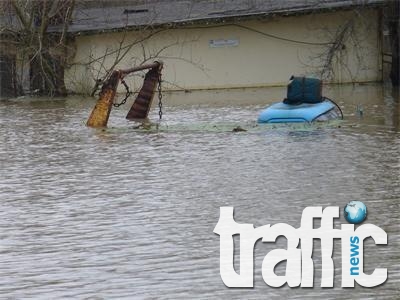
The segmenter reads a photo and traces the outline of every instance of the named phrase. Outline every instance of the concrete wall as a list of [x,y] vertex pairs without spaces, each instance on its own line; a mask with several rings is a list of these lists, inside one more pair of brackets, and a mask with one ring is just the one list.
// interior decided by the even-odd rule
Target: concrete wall
[[[164,79],[169,89],[201,89],[247,87],[285,85],[292,74],[301,75],[310,75],[321,77],[321,72],[333,44],[323,44],[333,42],[346,25],[349,29],[343,37],[343,44],[332,55],[332,74],[324,73],[325,81],[336,82],[357,82],[380,81],[382,72],[380,52],[379,15],[378,10],[364,10],[356,12],[350,11],[343,11],[300,16],[278,17],[266,20],[256,20],[229,25],[216,25],[168,30],[158,33],[146,40],[149,32],[131,32],[108,33],[78,36],[74,45],[76,52],[71,60],[75,65],[66,72],[67,87],[78,92],[86,92],[93,84],[93,80],[104,73],[104,67],[109,68],[115,60],[117,52],[102,58],[105,54],[117,50],[121,40],[125,45],[137,41],[136,45],[132,47],[122,61],[118,63],[117,68],[125,68],[140,64],[145,59],[157,55],[165,62]],[[140,77],[136,82],[130,77],[129,83],[137,88],[141,83]],[[84,64],[95,59],[99,59],[89,66]],[[142,39],[146,39],[143,43],[138,43]]]

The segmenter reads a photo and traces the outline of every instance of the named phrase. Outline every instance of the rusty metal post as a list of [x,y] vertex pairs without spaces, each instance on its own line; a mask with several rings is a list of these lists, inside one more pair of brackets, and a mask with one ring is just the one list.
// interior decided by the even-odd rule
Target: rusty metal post
[[[106,127],[108,122],[109,117],[113,104],[119,82],[125,76],[133,72],[142,71],[140,70],[151,69],[146,75],[147,79],[150,75],[151,79],[155,76],[148,74],[154,74],[156,71],[159,75],[163,64],[156,61],[156,62],[135,67],[129,69],[113,71],[109,79],[104,82],[102,89],[100,93],[99,98],[86,124],[87,126],[97,128]],[[154,89],[148,91],[153,95],[148,95],[146,99],[150,96],[151,100],[154,94]],[[146,79],[145,80],[143,86],[147,85]],[[146,116],[147,116],[148,111],[147,109]],[[143,89],[142,86],[141,93]],[[134,106],[136,102],[135,100]]]
[[122,75],[121,77],[123,77],[129,74],[130,73],[139,71],[147,69],[151,69],[156,68],[161,66],[162,68],[163,63],[160,61],[155,61],[154,63],[146,64],[135,67],[129,69],[121,70],[120,71]]
[[113,71],[109,79],[103,84],[102,89],[100,93],[99,98],[86,124],[87,126],[96,128],[101,127],[106,127],[108,122],[109,117],[118,85],[121,75],[120,71]]
[[161,75],[161,71],[163,66],[163,62],[156,62],[150,66],[153,66],[146,74],[142,87],[139,92],[126,117],[126,119],[131,120],[137,120],[141,121],[147,118],[154,97],[155,91]]

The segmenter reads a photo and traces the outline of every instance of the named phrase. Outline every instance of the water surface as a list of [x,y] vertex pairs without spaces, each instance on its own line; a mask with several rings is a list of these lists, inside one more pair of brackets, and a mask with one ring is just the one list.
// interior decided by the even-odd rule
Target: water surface
[[[344,110],[346,120],[340,124],[260,127],[255,124],[258,112],[267,104],[280,99],[284,93],[282,88],[168,94],[164,95],[164,116],[158,130],[135,130],[133,125],[124,119],[128,106],[112,111],[108,130],[87,129],[84,124],[94,104],[93,100],[76,97],[52,100],[23,98],[0,102],[0,299],[34,298],[41,299],[143,299],[211,299],[215,298],[234,299],[357,299],[396,299],[400,293],[400,232],[398,223],[400,215],[400,133],[399,102],[391,92],[380,85],[358,85],[354,86],[332,86],[326,89],[326,95],[336,100]],[[285,241],[279,240],[278,245],[257,243],[255,253],[255,287],[251,289],[229,289],[223,284],[219,272],[219,236],[213,233],[221,206],[234,206],[236,221],[258,226],[283,222],[299,228],[302,209],[308,206],[339,206],[341,211],[350,200],[362,200],[369,208],[368,222],[377,225],[387,232],[390,245],[376,247],[371,240],[365,244],[365,273],[371,273],[376,267],[387,268],[389,275],[386,284],[373,288],[341,289],[340,241],[335,248],[335,289],[320,289],[321,264],[318,246],[315,250],[315,280],[313,289],[271,288],[264,283],[261,274],[261,262],[269,250],[285,246]],[[249,131],[234,133],[230,130],[239,125]],[[157,120],[157,109],[153,108],[151,120]],[[342,214],[336,225],[345,222]]]

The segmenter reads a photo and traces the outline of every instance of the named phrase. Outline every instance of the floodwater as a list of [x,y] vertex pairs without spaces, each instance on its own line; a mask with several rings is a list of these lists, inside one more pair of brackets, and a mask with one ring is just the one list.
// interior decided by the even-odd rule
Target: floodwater
[[[7,299],[123,299],[356,299],[398,299],[400,292],[400,134],[399,101],[388,88],[372,85],[329,86],[324,93],[338,102],[344,110],[345,120],[341,123],[313,126],[255,126],[256,115],[265,105],[283,97],[284,88],[165,94],[164,99],[164,116],[158,130],[135,130],[133,125],[124,119],[128,105],[112,111],[108,130],[85,128],[85,122],[95,102],[87,99],[73,98],[52,100],[24,98],[0,101],[0,299]],[[286,241],[279,237],[277,244],[257,242],[255,252],[254,288],[242,289],[227,288],[221,280],[219,268],[219,236],[213,233],[222,206],[234,206],[236,222],[258,225],[287,223],[296,228],[300,227],[301,213],[306,206],[339,206],[341,215],[334,225],[346,224],[342,212],[344,205],[352,200],[362,200],[368,207],[368,223],[381,227],[388,235],[388,246],[376,246],[371,239],[365,241],[365,271],[368,275],[376,268],[388,268],[388,280],[376,288],[341,288],[341,261],[340,240],[334,240],[335,288],[321,288],[320,242],[316,241],[314,250],[315,272],[314,288],[272,288],[264,283],[261,272],[262,261],[271,249],[286,248]],[[157,107],[152,110],[151,119],[157,120]],[[231,132],[236,125],[248,132]],[[284,266],[277,266],[277,274],[284,275]],[[237,270],[240,252],[236,251],[235,260]]]

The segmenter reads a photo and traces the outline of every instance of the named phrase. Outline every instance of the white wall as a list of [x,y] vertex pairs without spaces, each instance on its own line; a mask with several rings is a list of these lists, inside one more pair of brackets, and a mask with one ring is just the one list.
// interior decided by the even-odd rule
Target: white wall
[[[365,10],[360,12],[346,11],[299,16],[277,17],[266,20],[255,20],[236,24],[254,29],[254,31],[233,25],[212,25],[202,28],[190,28],[167,30],[157,34],[132,48],[116,68],[127,68],[141,63],[143,59],[159,52],[159,56],[165,63],[163,78],[170,89],[201,89],[285,85],[292,74],[321,76],[322,62],[332,45],[303,44],[288,40],[303,41],[309,43],[330,43],[346,24],[352,24],[344,40],[344,48],[335,52],[332,62],[334,74],[325,80],[333,82],[364,82],[381,80],[381,66],[378,24],[378,12],[374,10]],[[79,92],[89,89],[98,71],[105,72],[101,65],[109,68],[115,59],[115,53],[97,61],[89,67],[83,65],[91,59],[98,58],[117,49],[120,42],[124,39],[124,46],[147,36],[149,32],[131,32],[108,33],[80,36],[75,41],[76,53],[72,60],[76,65],[67,71],[66,78],[68,88]],[[210,47],[210,40],[223,40],[233,44],[219,47]],[[141,84],[141,80],[137,80],[136,87]],[[272,35],[283,39],[276,38],[266,35]],[[127,80],[133,85],[132,79]],[[255,30],[267,34],[263,35]]]

